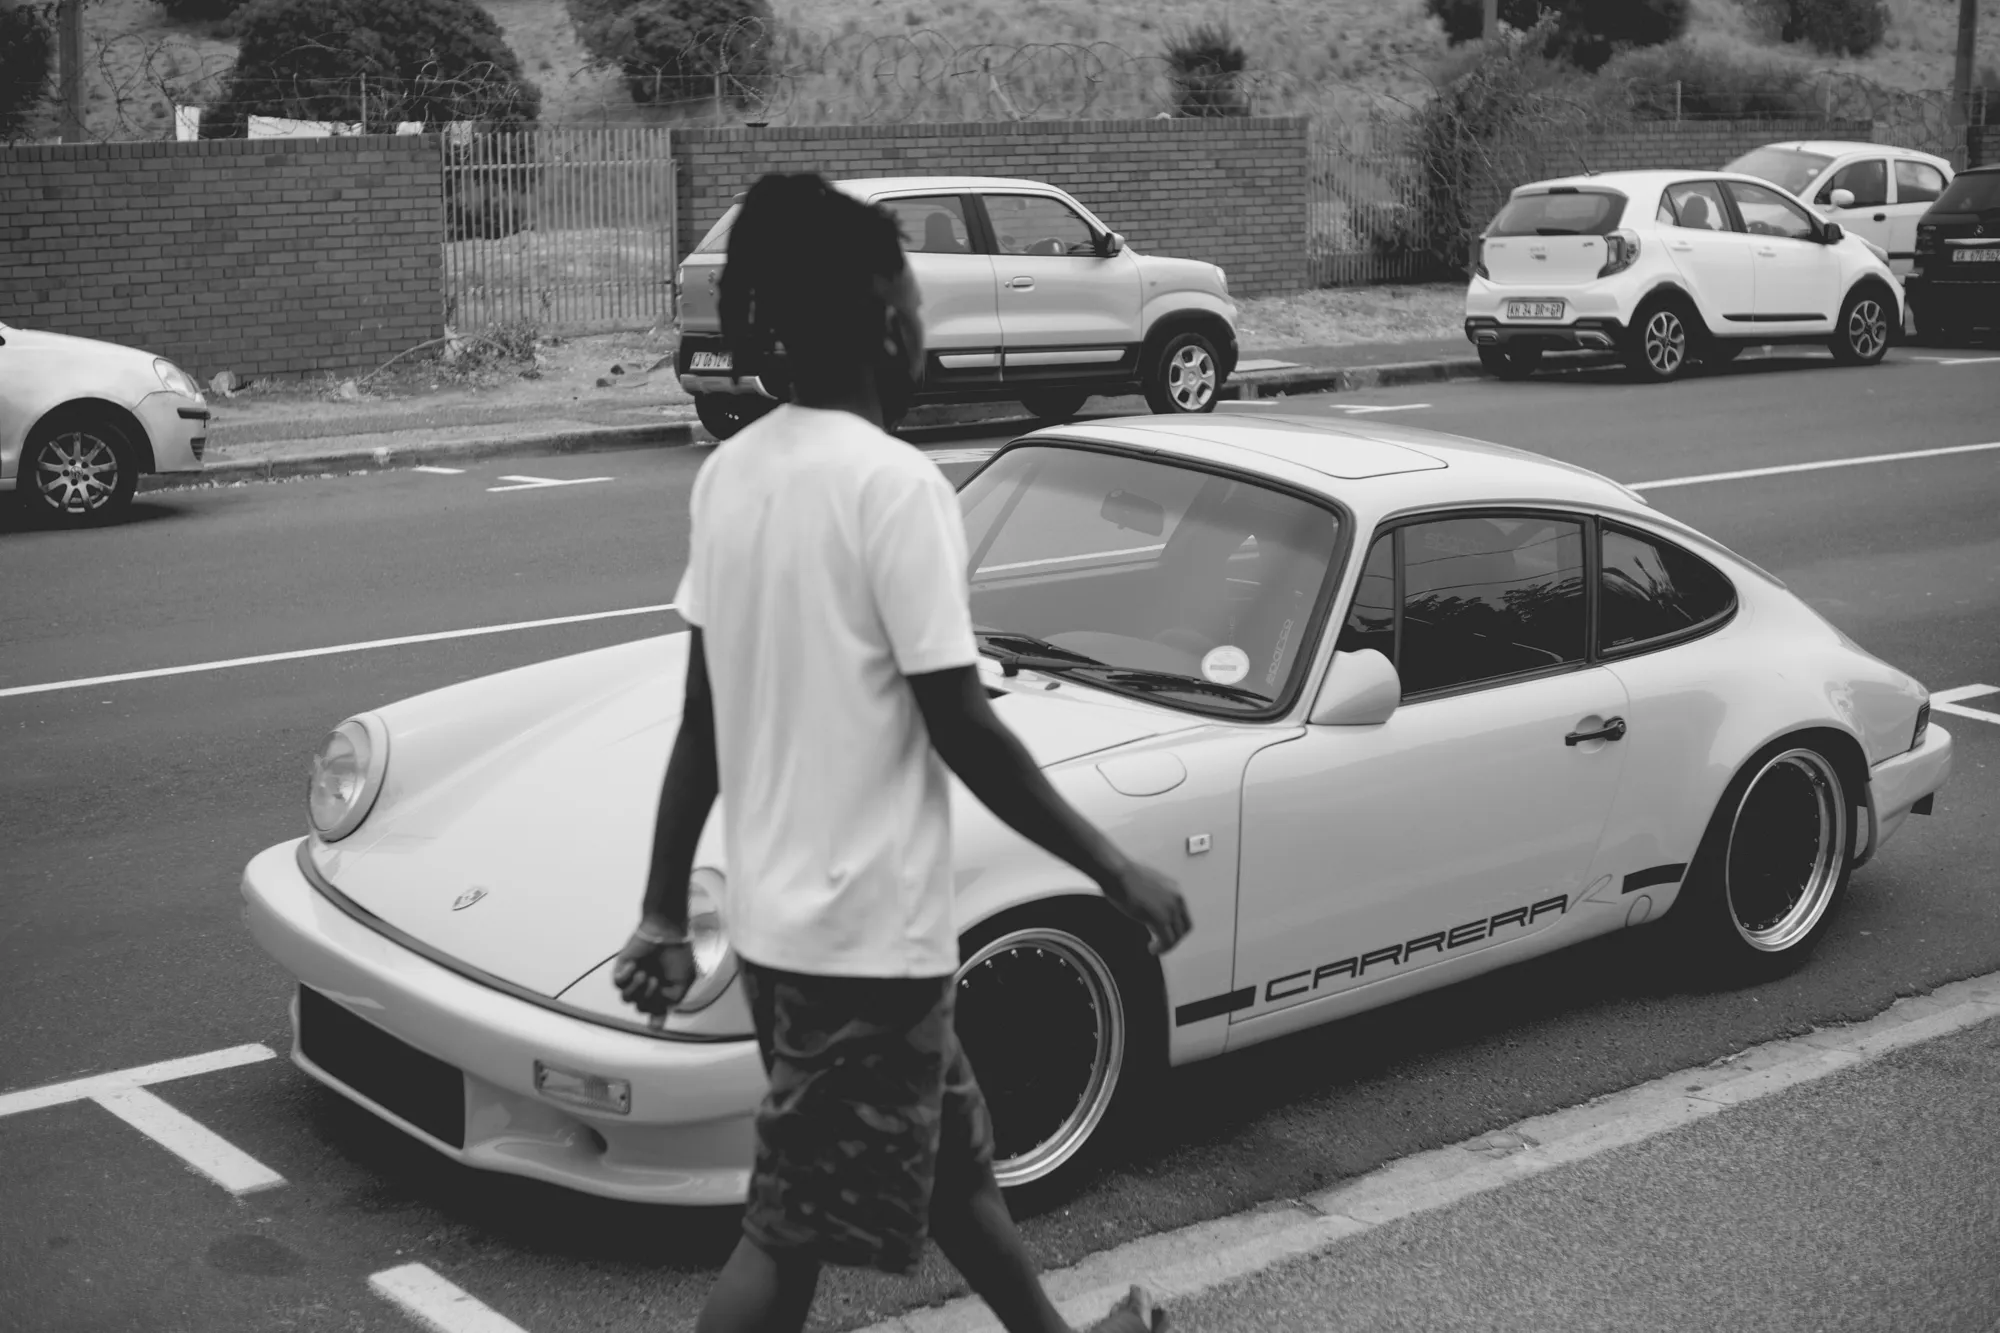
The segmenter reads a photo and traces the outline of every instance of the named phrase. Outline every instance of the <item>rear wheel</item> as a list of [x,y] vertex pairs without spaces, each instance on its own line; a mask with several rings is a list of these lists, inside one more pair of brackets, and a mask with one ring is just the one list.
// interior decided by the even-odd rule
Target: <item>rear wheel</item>
[[112,422],[87,413],[73,413],[51,419],[38,427],[23,449],[16,488],[31,514],[60,526],[81,527],[105,521],[128,507],[136,488],[139,462],[132,444]]
[[693,396],[697,415],[704,428],[718,440],[728,439],[756,420],[766,415],[778,405],[776,401],[754,394],[732,394],[698,393]]
[[1222,382],[1219,354],[1214,344],[1203,333],[1188,331],[1170,336],[1154,354],[1144,376],[1144,393],[1151,411],[1158,414],[1206,413],[1213,410]]
[[1622,356],[1627,365],[1644,380],[1666,382],[1679,378],[1687,370],[1695,334],[1683,308],[1669,302],[1654,304],[1641,308],[1626,335]]
[[1088,400],[1089,394],[1083,391],[1049,390],[1024,394],[1020,400],[1023,406],[1031,415],[1039,420],[1055,422],[1065,421],[1074,417]]
[[1883,294],[1871,286],[1864,286],[1851,293],[1844,304],[1830,346],[1837,361],[1847,365],[1872,365],[1882,360],[1889,346],[1891,329],[1890,304]]
[[1478,347],[1479,359],[1484,370],[1502,380],[1518,381],[1528,379],[1540,365],[1544,353],[1538,348],[1509,348],[1493,346]]

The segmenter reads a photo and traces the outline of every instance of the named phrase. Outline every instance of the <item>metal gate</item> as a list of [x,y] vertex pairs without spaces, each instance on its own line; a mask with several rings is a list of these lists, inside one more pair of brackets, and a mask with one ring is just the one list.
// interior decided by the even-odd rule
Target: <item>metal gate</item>
[[499,133],[446,133],[444,149],[444,271],[447,324],[462,333],[518,322],[548,333],[572,334],[647,329],[673,319],[677,202],[670,129],[552,129]]

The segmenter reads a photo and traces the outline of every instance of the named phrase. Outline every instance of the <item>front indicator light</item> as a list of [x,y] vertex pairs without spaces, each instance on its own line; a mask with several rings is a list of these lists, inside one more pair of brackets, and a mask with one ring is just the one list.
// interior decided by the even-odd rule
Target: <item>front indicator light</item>
[[1933,707],[1928,699],[1918,709],[1910,750],[1920,748],[1926,737]]
[[1636,232],[1620,229],[1605,235],[1607,258],[1598,275],[1601,279],[1630,268],[1636,261],[1640,252],[1640,240]]
[[534,1064],[534,1085],[537,1092],[549,1099],[584,1109],[628,1116],[631,1110],[631,1084],[627,1080],[551,1065],[537,1059]]

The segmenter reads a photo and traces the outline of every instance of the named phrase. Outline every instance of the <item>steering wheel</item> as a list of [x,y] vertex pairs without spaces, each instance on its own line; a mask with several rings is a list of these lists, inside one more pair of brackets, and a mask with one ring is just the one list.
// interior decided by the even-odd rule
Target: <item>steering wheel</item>
[[1067,252],[1064,244],[1059,238],[1051,236],[1039,239],[1027,245],[1021,252],[1026,255],[1049,256],[1062,256]]

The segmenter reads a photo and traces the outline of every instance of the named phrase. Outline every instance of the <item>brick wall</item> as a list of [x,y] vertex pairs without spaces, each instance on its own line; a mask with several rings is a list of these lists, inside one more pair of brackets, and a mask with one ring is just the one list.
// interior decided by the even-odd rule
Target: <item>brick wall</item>
[[173,359],[203,380],[225,368],[247,377],[364,370],[442,331],[440,140],[412,136],[279,141],[226,140],[0,147],[0,320],[138,346]]
[[1969,150],[1969,165],[1980,166],[2000,164],[2000,123],[1973,127],[1968,130]]
[[1066,189],[1142,251],[1215,262],[1228,271],[1232,293],[1251,295],[1292,290],[1305,284],[1307,126],[1301,119],[1246,118],[741,129],[678,131],[674,140],[681,181],[681,253],[691,248],[740,193],[766,172],[813,170],[835,179],[891,175],[997,175],[1031,178]]

